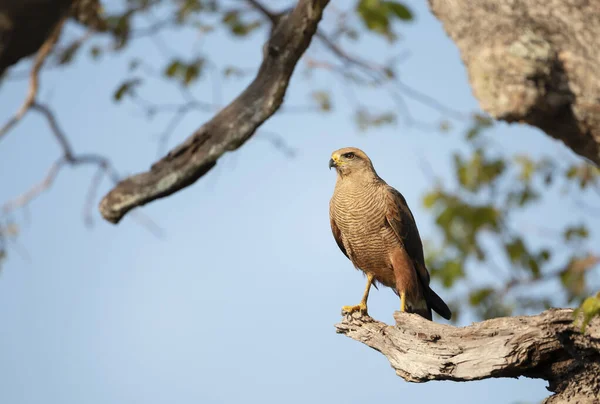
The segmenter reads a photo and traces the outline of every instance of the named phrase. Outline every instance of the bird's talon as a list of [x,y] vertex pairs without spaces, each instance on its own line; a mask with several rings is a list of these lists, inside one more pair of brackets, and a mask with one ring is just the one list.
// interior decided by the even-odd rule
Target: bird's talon
[[367,305],[362,303],[361,304],[353,306],[343,306],[342,309],[342,314],[351,314],[355,312],[359,312],[362,314],[367,314]]

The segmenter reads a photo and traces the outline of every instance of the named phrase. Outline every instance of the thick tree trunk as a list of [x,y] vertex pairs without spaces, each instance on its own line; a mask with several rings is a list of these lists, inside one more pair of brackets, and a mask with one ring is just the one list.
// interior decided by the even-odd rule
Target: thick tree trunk
[[337,332],[363,343],[385,355],[399,376],[410,382],[426,382],[432,380],[470,381],[491,378],[526,376],[532,378],[540,378],[549,381],[548,389],[555,393],[544,403],[600,403],[600,318],[594,319],[583,335],[573,322],[573,311],[569,309],[552,309],[535,316],[510,317],[488,320],[460,328],[425,320],[417,315],[398,312],[394,314],[396,325],[390,326],[359,314],[346,315],[341,323],[336,325]]
[[474,94],[479,101],[482,109],[495,118],[511,122],[524,122],[538,127],[553,137],[561,140],[575,152],[600,166],[600,0],[429,0],[430,8],[443,25],[447,33],[457,45],[467,69]]

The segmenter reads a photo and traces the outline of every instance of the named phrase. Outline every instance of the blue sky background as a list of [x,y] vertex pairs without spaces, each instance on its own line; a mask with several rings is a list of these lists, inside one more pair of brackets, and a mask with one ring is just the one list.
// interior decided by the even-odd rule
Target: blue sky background
[[[21,231],[18,241],[26,256],[11,248],[0,278],[0,402],[8,404],[233,403],[325,403],[404,402],[487,403],[538,402],[547,395],[544,382],[528,380],[494,380],[466,383],[439,382],[410,384],[397,377],[383,356],[359,343],[335,334],[333,325],[340,320],[340,307],[359,302],[365,281],[339,251],[329,231],[328,206],[336,176],[326,168],[331,151],[349,144],[364,149],[372,158],[380,175],[404,194],[414,213],[424,238],[435,236],[431,218],[421,205],[421,196],[432,185],[418,161],[425,157],[439,176],[447,174],[451,163],[449,151],[462,147],[457,139],[463,127],[445,135],[400,125],[360,133],[351,118],[355,103],[338,81],[325,71],[306,79],[301,61],[288,92],[286,106],[308,105],[312,88],[332,90],[335,114],[282,113],[274,117],[241,149],[222,158],[215,169],[191,187],[142,209],[164,229],[164,238],[155,237],[129,217],[116,227],[103,221],[95,211],[95,227],[86,229],[81,216],[93,167],[63,170],[53,187],[16,215]],[[44,71],[40,99],[51,104],[77,153],[96,152],[108,155],[123,175],[147,169],[157,156],[157,137],[169,119],[164,115],[148,121],[133,103],[114,104],[110,96],[125,75],[131,55],[162,67],[165,57],[151,40],[142,39],[120,56],[105,57],[100,64],[83,55],[69,68]],[[403,81],[457,110],[477,110],[458,51],[422,1],[411,0],[418,21],[402,29],[403,40],[392,48],[367,36],[356,50],[374,60],[406,48],[412,55],[401,68]],[[1,141],[0,153],[0,201],[7,201],[41,179],[60,151],[41,117],[32,113]],[[235,64],[254,69],[260,62],[261,33],[244,42],[235,42],[223,31],[204,40],[182,31],[164,37],[164,43],[184,56],[194,45],[220,65]],[[531,127],[500,125],[493,131],[504,149],[536,156],[552,154],[575,160],[565,147]],[[21,104],[28,83],[10,80],[0,87],[0,122],[4,122]],[[586,215],[578,210],[561,208],[559,200],[542,205],[528,216],[533,223],[552,219],[556,226]],[[210,80],[192,88],[200,100],[228,103],[248,83],[249,77],[222,83],[221,100],[215,98]],[[374,318],[391,323],[398,298],[388,289],[371,293],[369,310]],[[181,101],[173,86],[156,81],[141,88],[146,99],[164,103]],[[170,147],[183,140],[212,114],[195,112],[188,115],[172,136]],[[393,105],[378,92],[364,91],[356,94],[364,105],[386,108]],[[294,159],[275,149],[264,131],[279,133],[297,153]],[[433,121],[437,114],[417,103],[410,103],[416,118]],[[315,42],[308,53],[316,58],[327,54]],[[23,62],[14,69],[24,72],[30,62]],[[588,225],[598,229],[597,219],[588,219]],[[110,188],[106,180],[101,195]]]

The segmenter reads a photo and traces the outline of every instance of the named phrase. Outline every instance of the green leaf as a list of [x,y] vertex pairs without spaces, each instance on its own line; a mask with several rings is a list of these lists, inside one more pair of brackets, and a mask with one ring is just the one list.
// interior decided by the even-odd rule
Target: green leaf
[[131,29],[130,24],[130,19],[134,11],[135,10],[130,10],[121,15],[113,15],[105,17],[105,22],[107,23],[108,29],[113,35],[115,39],[115,44],[114,48],[117,50],[124,48],[128,42]]
[[571,166],[570,166],[565,173],[565,176],[570,179],[574,178],[577,175],[578,171],[578,167],[575,165]]
[[141,84],[142,80],[138,78],[133,78],[122,83],[115,91],[113,95],[113,99],[118,102],[127,94],[132,94],[135,88],[136,87]]
[[540,276],[540,266],[537,260],[531,257],[528,260],[528,266],[534,278],[534,279],[538,279]]
[[357,2],[356,11],[361,18],[367,29],[385,36],[392,41],[397,37],[391,29],[391,18],[403,21],[411,21],[413,18],[413,14],[407,6],[399,2],[394,1],[372,0],[361,0]]
[[437,190],[427,193],[423,198],[423,204],[425,208],[430,209],[433,207],[438,200],[440,196],[439,192]]
[[531,180],[536,170],[536,166],[534,161],[527,156],[521,155],[515,156],[515,162],[520,165],[521,170],[520,173],[520,179],[527,182]]
[[62,65],[62,64],[66,64],[72,61],[76,53],[80,48],[81,43],[79,41],[75,41],[65,49],[60,52],[58,56],[58,63]]
[[90,53],[93,59],[96,59],[100,57],[102,53],[102,49],[100,47],[96,46],[92,46],[90,50]]
[[582,314],[581,331],[583,333],[585,333],[586,328],[594,317],[600,315],[600,291],[595,296],[591,296],[585,299],[582,303],[579,308],[574,311],[574,318],[576,319]]
[[491,159],[487,157],[482,149],[476,149],[469,160],[465,160],[458,154],[454,154],[454,162],[456,174],[460,184],[467,190],[472,192],[476,192],[487,186],[492,186],[494,181],[500,177],[505,170],[505,162],[501,159]]
[[586,280],[585,273],[599,262],[599,258],[594,256],[586,256],[588,257],[579,258],[575,257],[571,259],[564,270],[562,270],[559,276],[562,284],[565,288],[567,292],[569,302],[572,302],[586,293]]
[[546,262],[550,260],[552,254],[550,253],[552,252],[547,249],[542,249],[539,254],[538,256],[538,260],[542,262]]
[[386,1],[385,4],[394,15],[398,18],[405,21],[409,21],[413,20],[413,15],[409,8],[403,4],[398,2],[390,1]]
[[174,77],[181,68],[182,66],[181,62],[178,60],[174,60],[167,66],[164,72],[164,74],[168,77]]
[[482,288],[472,291],[469,295],[469,301],[470,305],[474,306],[478,305],[494,293],[494,289],[490,288]]
[[187,63],[177,59],[173,60],[164,70],[164,75],[167,77],[177,79],[181,81],[181,83],[187,86],[197,79],[201,74],[203,70],[205,64],[205,60],[203,58],[199,58]]
[[441,279],[442,283],[444,287],[450,287],[460,278],[464,277],[463,265],[460,261],[456,260],[447,260],[439,270],[438,275]]
[[365,109],[361,108],[356,112],[355,117],[356,122],[360,130],[365,130],[371,127],[378,127],[386,125],[394,124],[396,121],[396,117],[395,113],[391,112],[385,112],[377,114],[376,113],[372,113]]
[[565,241],[569,242],[574,241],[580,241],[589,237],[589,231],[585,225],[581,225],[579,226],[573,226],[566,228],[563,233],[563,237]]
[[527,250],[523,241],[520,237],[515,237],[512,241],[505,244],[505,251],[509,258],[512,263],[522,262],[524,256],[528,255]]
[[321,111],[327,112],[331,110],[332,109],[332,105],[330,95],[327,91],[314,91],[312,94],[312,98],[317,102]]
[[250,22],[246,22],[242,20],[240,12],[237,10],[233,10],[224,14],[222,18],[222,22],[227,26],[234,35],[239,36],[245,36],[261,26],[263,21],[259,20],[255,20]]
[[245,72],[241,69],[237,67],[233,66],[227,66],[223,69],[222,73],[224,77],[243,77]]

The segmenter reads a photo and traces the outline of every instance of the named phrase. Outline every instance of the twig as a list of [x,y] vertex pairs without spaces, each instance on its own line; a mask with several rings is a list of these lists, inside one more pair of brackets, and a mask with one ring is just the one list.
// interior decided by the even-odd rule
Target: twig
[[18,123],[33,105],[39,88],[39,73],[44,63],[60,36],[65,21],[69,13],[65,13],[54,27],[52,32],[39,49],[36,55],[30,75],[30,83],[27,96],[23,104],[16,113],[0,130],[0,140]]
[[40,194],[49,188],[54,182],[60,170],[66,162],[65,158],[61,157],[52,164],[43,180],[36,184],[24,193],[13,199],[3,204],[2,209],[2,214],[8,214],[17,209],[25,206]]
[[71,162],[74,158],[72,148],[67,139],[66,136],[59,126],[56,119],[51,111],[44,105],[38,103],[34,103],[31,107],[43,115],[46,119],[51,130],[53,134],[63,151],[64,158]]
[[435,99],[411,87],[405,83],[397,79],[395,81],[398,88],[405,94],[411,98],[425,105],[442,112],[454,118],[454,119],[463,121],[468,120],[469,117],[465,114],[441,103]]
[[274,13],[264,6],[263,4],[256,0],[244,0],[254,8],[261,13],[266,17],[273,23],[277,23],[277,14]]
[[83,210],[84,223],[89,227],[93,226],[93,218],[92,211],[93,213],[98,190],[103,179],[106,173],[104,167],[98,167],[98,168],[91,181],[88,190]]
[[285,155],[286,157],[293,158],[298,154],[298,150],[288,144],[283,136],[277,133],[269,131],[261,130],[257,134],[257,138],[263,137],[277,150]]
[[[66,135],[59,125],[55,116],[48,106],[35,102],[31,106],[32,110],[40,113],[45,118],[52,133],[62,150],[62,156],[52,164],[44,178],[24,193],[2,205],[1,211],[3,215],[12,213],[16,209],[26,207],[30,202],[52,186],[62,168],[68,165],[74,167],[82,165],[92,165],[98,168],[92,179],[84,208],[84,220],[89,226],[92,222],[91,212],[102,178],[106,175],[115,185],[120,181],[120,177],[107,157],[97,154],[75,154],[71,145]],[[162,237],[162,230],[152,220],[138,211],[131,217],[139,224],[158,237]]]
[[177,109],[167,124],[165,128],[159,137],[158,147],[157,152],[157,157],[161,156],[165,154],[168,146],[168,143],[172,134],[187,114],[189,112],[192,110],[193,104],[189,103],[181,106]]

